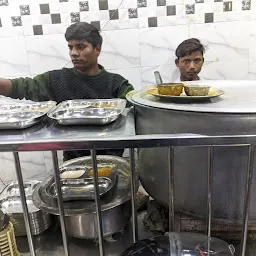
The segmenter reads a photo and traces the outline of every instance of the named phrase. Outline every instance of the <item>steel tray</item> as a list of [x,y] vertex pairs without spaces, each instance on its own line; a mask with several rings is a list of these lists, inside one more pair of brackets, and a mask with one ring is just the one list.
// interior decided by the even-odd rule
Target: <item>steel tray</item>
[[91,100],[70,100],[62,102],[58,106],[48,113],[48,117],[55,120],[62,125],[103,125],[108,124],[116,120],[119,116],[124,110],[126,105],[126,100],[122,99],[95,99]]
[[50,101],[46,102],[35,103],[23,104],[8,104],[0,105],[0,129],[22,129],[27,128],[39,122],[46,113],[56,105],[56,102]]
[[[64,201],[79,200],[94,200],[95,198],[94,192],[95,194],[93,178],[84,178],[82,179],[65,179],[61,180],[61,186],[63,199]],[[112,174],[107,177],[99,177],[98,179],[99,189],[99,193],[101,197],[105,194],[112,189],[115,184],[117,175]],[[53,183],[47,188],[46,189],[47,193],[52,197],[57,198],[57,193],[55,183]]]
[[108,124],[116,120],[122,112],[122,110],[117,108],[92,108],[78,109],[74,109],[70,108],[72,109],[62,109],[54,111],[48,113],[48,117],[57,121],[59,124],[64,125],[103,125]]

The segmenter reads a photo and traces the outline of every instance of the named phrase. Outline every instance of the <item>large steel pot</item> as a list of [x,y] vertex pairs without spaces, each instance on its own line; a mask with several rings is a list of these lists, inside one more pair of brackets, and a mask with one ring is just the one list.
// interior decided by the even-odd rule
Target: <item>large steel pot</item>
[[[118,232],[124,228],[129,221],[131,216],[131,192],[130,185],[131,187],[130,167],[129,162],[122,158],[114,156],[97,156],[97,162],[100,163],[114,164],[113,170],[117,173],[118,177],[115,186],[105,195],[101,199],[101,210],[102,216],[103,236],[105,237]],[[67,228],[67,233],[71,236],[79,238],[90,239],[98,238],[97,222],[96,215],[96,209],[95,202],[83,200],[84,201],[70,201],[64,202],[65,217]],[[37,186],[33,194],[33,199],[34,203],[38,208],[55,215],[59,215],[59,212],[56,198],[50,197],[46,190],[54,181],[52,175]],[[91,164],[91,157],[81,157],[64,162],[60,167],[80,166],[89,165]]]
[[[205,103],[181,104],[177,103],[163,102],[143,92],[136,92],[128,96],[128,100],[135,106],[136,120],[136,133],[141,135],[150,134],[165,134],[190,133],[208,135],[249,134],[255,134],[256,128],[256,106],[255,102],[256,88],[254,81],[212,81],[212,85],[225,91],[225,95]],[[248,147],[219,147],[214,150],[213,204],[212,209],[213,220],[225,223],[241,223],[242,218],[248,154]],[[175,160],[174,164],[175,172],[175,211],[184,212],[199,217],[205,218],[207,214],[207,147],[180,147],[175,149]],[[164,205],[168,206],[168,175],[167,148],[154,148],[152,149],[140,149],[139,154],[139,168],[141,181],[145,189],[155,200]],[[256,223],[256,190],[253,188],[250,219],[252,223]],[[255,187],[255,179],[253,179],[253,187]]]
[[[131,200],[126,202],[113,208],[102,211],[102,216],[103,236],[106,237],[116,233],[123,229],[128,223],[131,217]],[[65,217],[66,223],[67,232],[70,236],[78,238],[94,239],[98,237],[97,218],[95,213],[90,214],[86,214],[67,216]]]

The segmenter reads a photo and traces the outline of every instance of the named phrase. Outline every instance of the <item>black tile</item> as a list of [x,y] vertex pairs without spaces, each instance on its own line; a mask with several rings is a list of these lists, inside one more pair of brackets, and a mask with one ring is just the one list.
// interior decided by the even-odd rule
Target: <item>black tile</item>
[[22,23],[21,16],[12,16],[11,18],[12,22],[12,26],[22,26]]
[[134,18],[138,18],[138,13],[137,8],[132,8],[128,9],[128,15],[130,19]]
[[149,17],[148,20],[148,27],[157,27],[157,17]]
[[108,0],[99,0],[99,10],[108,10]]
[[214,14],[212,13],[205,13],[205,23],[213,23],[214,21]]
[[91,24],[92,25],[98,29],[100,31],[101,30],[100,21],[92,21]]
[[42,25],[33,25],[33,29],[34,35],[43,35],[43,32]]
[[40,8],[41,14],[50,14],[50,9],[49,4],[40,4]]
[[80,1],[79,3],[79,7],[80,11],[89,11],[89,5],[88,1]]
[[0,20],[0,27],[2,27],[1,17]]
[[157,6],[166,6],[166,0],[157,0]]
[[118,10],[109,10],[109,16],[111,20],[115,20],[119,19],[119,15]]
[[243,0],[242,3],[242,10],[251,10],[251,0]]
[[188,4],[185,6],[186,10],[186,14],[194,14],[195,12],[195,4]]
[[137,0],[137,6],[140,7],[147,7],[147,0]]
[[0,0],[0,6],[8,6],[9,5],[9,1],[7,0]]
[[51,14],[51,18],[52,24],[56,24],[61,23],[61,18],[60,14]]
[[78,12],[72,12],[71,14],[70,12],[71,21],[72,23],[79,22],[80,22],[80,13]]
[[195,0],[195,3],[204,3],[204,0]]
[[20,5],[20,14],[23,15],[30,15],[30,9],[29,5]]
[[172,6],[167,6],[167,16],[171,16],[176,15],[176,6],[174,5],[170,5]]
[[223,2],[223,11],[227,12],[228,11],[232,11],[232,1],[227,1],[229,2]]

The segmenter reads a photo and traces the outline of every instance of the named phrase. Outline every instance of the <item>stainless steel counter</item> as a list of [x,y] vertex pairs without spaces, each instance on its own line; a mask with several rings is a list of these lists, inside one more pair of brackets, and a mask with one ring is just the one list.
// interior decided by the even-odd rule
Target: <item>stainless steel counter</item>
[[[134,120],[133,115],[131,109],[126,109],[120,117],[114,122],[110,124],[102,126],[62,126],[57,123],[50,120],[46,117],[42,122],[30,128],[22,130],[12,130],[0,131],[0,151],[6,152],[15,150],[22,151],[38,151],[49,150],[49,147],[44,147],[44,145],[39,146],[41,142],[51,142],[52,149],[61,150],[65,148],[63,148],[57,145],[53,145],[53,141],[59,142],[62,141],[75,140],[80,141],[78,140],[94,139],[92,138],[99,139],[103,137],[111,137],[126,136],[135,135]],[[26,145],[20,146],[25,143]]]

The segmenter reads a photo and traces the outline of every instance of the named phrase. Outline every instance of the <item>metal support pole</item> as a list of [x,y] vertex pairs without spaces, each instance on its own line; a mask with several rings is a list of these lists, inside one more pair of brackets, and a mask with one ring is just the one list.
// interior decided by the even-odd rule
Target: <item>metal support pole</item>
[[170,147],[169,149],[168,147],[168,160],[169,164],[168,169],[168,178],[169,203],[169,232],[174,232],[175,228],[175,220],[174,201],[174,147]]
[[208,185],[207,204],[207,209],[208,213],[207,226],[208,246],[207,245],[208,255],[210,255],[210,251],[211,233],[211,228],[212,210],[212,200],[213,182],[213,166],[214,152],[214,148],[215,147],[212,146],[208,147]]
[[95,190],[94,191],[96,207],[97,225],[98,229],[99,247],[100,252],[100,256],[104,256],[105,255],[103,241],[103,232],[102,221],[101,208],[99,191],[98,178],[97,159],[96,154],[96,150],[92,149],[91,152],[92,163],[93,175],[94,186]]
[[135,244],[138,240],[138,229],[137,216],[137,212],[136,193],[136,180],[135,163],[135,159],[134,148],[130,148],[129,150],[130,160],[131,178],[131,190],[132,208],[132,219],[133,237],[133,241]]
[[70,255],[69,250],[68,241],[66,231],[65,216],[63,203],[61,186],[60,179],[60,175],[58,161],[57,153],[56,151],[52,151],[53,168],[54,172],[55,183],[56,187],[57,195],[57,199],[60,216],[60,220],[62,235],[63,244],[65,256],[69,256]]
[[250,145],[248,151],[248,158],[247,173],[247,177],[245,189],[244,210],[243,208],[244,213],[243,224],[242,238],[241,245],[241,251],[240,255],[243,256],[245,256],[247,239],[248,228],[249,212],[250,207],[251,191],[252,179],[253,171],[254,159],[255,147]]
[[26,197],[23,182],[23,180],[21,168],[19,156],[18,152],[13,152],[15,164],[16,174],[17,176],[20,193],[21,201],[24,214],[24,218],[27,235],[30,252],[32,256],[36,256],[33,243],[33,239],[31,229],[31,224],[29,218],[29,214],[27,205],[26,201]]

